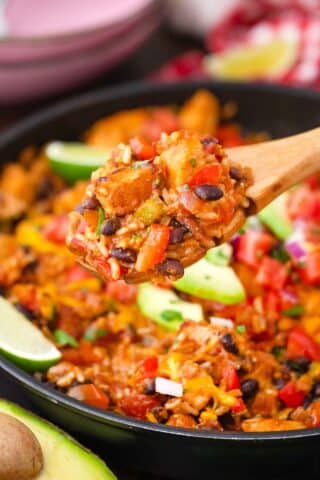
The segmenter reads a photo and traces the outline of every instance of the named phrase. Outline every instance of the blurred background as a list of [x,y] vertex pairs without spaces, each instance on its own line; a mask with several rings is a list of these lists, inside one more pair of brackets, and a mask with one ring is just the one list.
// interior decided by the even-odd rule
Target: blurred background
[[250,81],[276,82],[292,86],[301,86],[309,88],[320,88],[320,0],[203,0],[94,0],[0,0],[0,130],[24,116],[59,99],[98,87],[104,87],[131,81],[164,82],[185,81],[191,78],[205,78]]

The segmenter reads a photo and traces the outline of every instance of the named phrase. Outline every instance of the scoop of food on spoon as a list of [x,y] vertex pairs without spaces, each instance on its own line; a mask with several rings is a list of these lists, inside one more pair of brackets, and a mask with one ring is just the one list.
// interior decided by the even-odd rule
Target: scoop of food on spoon
[[164,134],[156,145],[147,144],[142,138],[133,138],[129,145],[119,145],[104,165],[93,173],[83,201],[70,215],[70,227],[66,243],[85,266],[91,269],[106,280],[116,280],[122,278],[131,283],[138,283],[148,280],[160,280],[166,277],[174,281],[183,275],[184,269],[204,256],[207,250],[226,240],[239,230],[248,215],[258,212],[284,191],[320,169],[320,128],[308,132],[283,139],[229,149],[225,151],[215,138],[185,131]]

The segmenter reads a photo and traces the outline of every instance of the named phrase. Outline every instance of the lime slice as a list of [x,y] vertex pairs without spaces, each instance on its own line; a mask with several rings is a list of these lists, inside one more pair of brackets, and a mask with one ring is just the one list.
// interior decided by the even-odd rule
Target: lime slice
[[243,45],[223,53],[209,56],[205,59],[205,68],[207,72],[217,78],[222,79],[240,80],[255,79],[266,77],[278,77],[285,73],[292,67],[295,62],[297,57],[298,47],[297,42],[290,41],[279,38],[268,43],[256,45]]
[[59,350],[48,340],[44,336],[38,328],[37,328],[9,302],[0,296],[0,351],[16,364],[28,371],[44,370],[58,361],[61,357]]
[[103,165],[108,157],[109,151],[104,149],[100,149],[96,147],[80,143],[69,143],[56,141],[48,144],[45,151],[52,169],[56,173],[69,183],[73,183],[78,180],[89,179],[92,172]]

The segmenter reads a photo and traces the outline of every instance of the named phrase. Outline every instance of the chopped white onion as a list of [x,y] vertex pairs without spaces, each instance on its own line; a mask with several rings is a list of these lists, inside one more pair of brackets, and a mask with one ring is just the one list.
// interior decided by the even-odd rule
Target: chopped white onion
[[175,397],[182,397],[183,395],[183,385],[180,383],[161,377],[156,377],[155,380],[155,391],[161,394],[167,395]]
[[224,318],[211,316],[210,319],[210,323],[215,326],[220,327],[228,328],[229,329],[233,329],[234,325],[232,321],[232,320]]

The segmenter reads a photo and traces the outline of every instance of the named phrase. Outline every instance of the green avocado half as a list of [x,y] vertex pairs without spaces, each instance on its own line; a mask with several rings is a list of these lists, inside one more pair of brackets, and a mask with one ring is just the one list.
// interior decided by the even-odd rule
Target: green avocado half
[[35,480],[69,480],[73,479],[80,480],[115,480],[116,478],[103,461],[83,447],[70,437],[56,427],[18,406],[1,398],[0,403],[0,412],[10,415],[23,423],[31,430],[38,440],[42,450],[44,461],[44,465],[42,470]]

